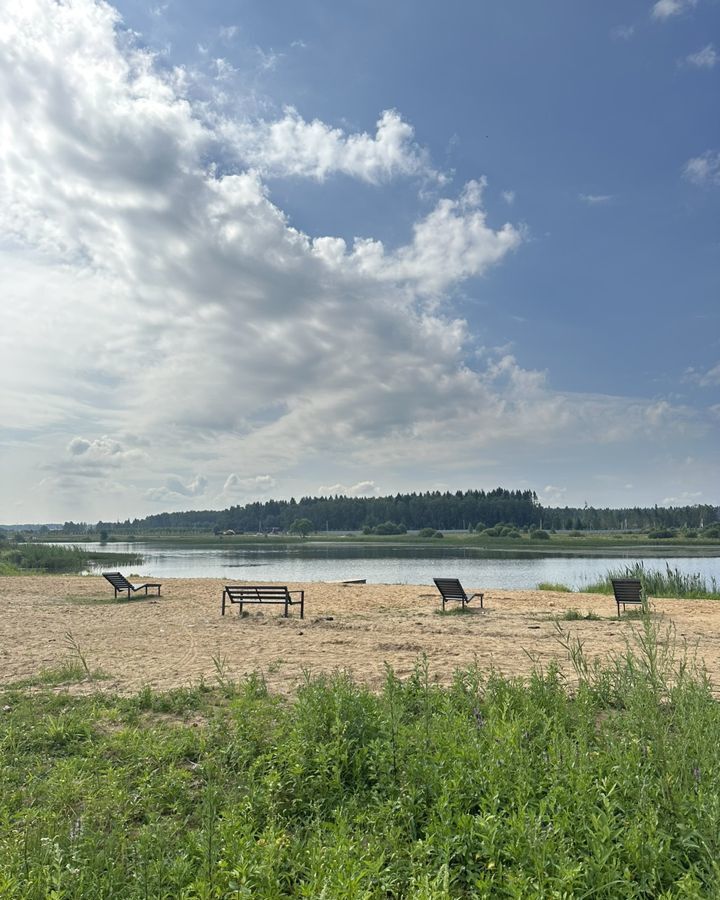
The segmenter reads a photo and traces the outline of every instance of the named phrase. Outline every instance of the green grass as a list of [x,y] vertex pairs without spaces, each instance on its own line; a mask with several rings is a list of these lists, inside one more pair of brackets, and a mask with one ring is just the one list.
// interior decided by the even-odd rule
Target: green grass
[[434,610],[436,615],[445,616],[461,616],[472,615],[481,610],[479,606],[474,607],[458,605],[444,609],[440,608]]
[[[481,534],[463,532],[455,533],[444,532],[443,547],[455,546],[467,549],[519,549],[526,547],[534,551],[574,553],[581,554],[591,551],[613,554],[642,550],[647,553],[660,552],[664,555],[686,553],[689,547],[695,552],[706,552],[717,556],[720,539],[706,536],[701,532],[697,538],[691,539],[680,533],[673,539],[659,541],[650,539],[645,533],[611,531],[602,533],[564,532],[549,535],[549,539],[533,539],[530,534],[523,534],[518,537],[488,537]],[[321,532],[309,534],[307,540],[291,535],[267,536],[248,533],[222,537],[208,532],[187,531],[170,534],[160,532],[134,533],[134,537],[150,546],[165,547],[185,546],[214,548],[223,547],[270,546],[277,549],[287,546],[314,544],[365,545],[421,547],[437,546],[437,539],[433,537],[422,538],[416,533],[400,535],[364,535],[358,531],[342,535]],[[52,538],[72,540],[80,544],[98,539],[97,534],[55,534]],[[130,535],[118,532],[111,535],[114,541],[126,541]]]
[[610,570],[602,581],[587,585],[582,589],[587,592],[612,594],[611,578],[623,578],[640,579],[646,596],[697,599],[720,599],[720,586],[714,577],[707,581],[699,574],[685,574],[667,564],[665,571],[646,569],[643,564],[638,563],[616,570]]
[[603,665],[587,660],[580,644],[559,630],[560,641],[574,663],[578,683],[572,693],[554,666],[519,682],[474,668],[457,674],[451,686],[441,688],[430,679],[423,660],[405,682],[388,670],[382,691],[373,693],[344,674],[305,679],[292,702],[272,696],[257,675],[238,685],[229,682],[219,659],[216,682],[159,694],[147,688],[129,699],[98,693],[80,698],[52,690],[8,690],[0,698],[0,896],[16,900],[54,898],[420,898],[698,898],[718,896],[720,889],[720,710],[702,673],[673,651],[673,641],[646,618],[638,632],[638,646]]
[[565,611],[558,619],[569,621],[601,621],[602,617],[591,611],[583,614],[578,609],[572,608]]
[[565,592],[572,592],[572,589],[566,585],[561,583],[546,582],[542,582],[537,585],[537,589],[542,591]]
[[0,575],[78,573],[87,568],[90,562],[101,562],[107,564],[126,564],[138,562],[140,557],[135,554],[119,553],[105,553],[89,552],[80,546],[64,547],[36,542],[14,544],[0,543]]

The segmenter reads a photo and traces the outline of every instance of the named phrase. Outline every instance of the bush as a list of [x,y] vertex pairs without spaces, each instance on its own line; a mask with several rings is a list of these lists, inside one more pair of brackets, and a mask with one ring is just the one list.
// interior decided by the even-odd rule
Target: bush
[[427,527],[422,529],[418,532],[418,536],[422,538],[430,538],[435,537],[437,532],[434,528]]
[[372,533],[376,535],[398,535],[407,533],[407,529],[405,525],[388,521],[376,526],[372,529]]
[[663,539],[674,538],[678,535],[674,530],[668,529],[656,529],[648,532],[648,537],[652,539]]
[[533,529],[530,533],[530,538],[534,540],[550,540],[550,536],[546,530],[540,529]]

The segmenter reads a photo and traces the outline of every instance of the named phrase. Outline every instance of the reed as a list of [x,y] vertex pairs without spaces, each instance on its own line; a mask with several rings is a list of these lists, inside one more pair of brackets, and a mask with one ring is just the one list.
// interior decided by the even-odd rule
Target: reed
[[612,579],[630,578],[641,580],[646,596],[694,599],[720,599],[720,586],[714,576],[708,581],[700,574],[685,574],[666,563],[666,571],[646,569],[643,563],[636,563],[632,565],[609,571],[605,577],[597,582],[585,585],[582,590],[593,593],[612,593]]

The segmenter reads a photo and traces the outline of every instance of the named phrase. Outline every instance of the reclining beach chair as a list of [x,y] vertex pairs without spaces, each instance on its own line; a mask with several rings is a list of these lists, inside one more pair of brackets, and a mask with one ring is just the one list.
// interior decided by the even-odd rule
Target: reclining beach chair
[[467,604],[477,596],[480,600],[480,608],[483,609],[483,593],[478,592],[468,596],[462,587],[459,579],[437,578],[433,578],[434,582],[440,592],[442,599],[442,609],[445,610],[446,602],[452,600],[461,602],[463,610]]
[[158,597],[160,594],[161,583],[147,583],[135,586],[119,572],[103,572],[103,577],[110,582],[114,589],[114,595],[116,599],[118,594],[127,591],[128,600],[131,596],[131,594],[144,589],[146,597],[148,594],[148,589],[155,589]]
[[627,604],[643,606],[644,600],[641,581],[636,579],[612,579],[612,585],[615,599],[617,604],[618,618],[620,618],[620,605],[622,604],[624,610]]

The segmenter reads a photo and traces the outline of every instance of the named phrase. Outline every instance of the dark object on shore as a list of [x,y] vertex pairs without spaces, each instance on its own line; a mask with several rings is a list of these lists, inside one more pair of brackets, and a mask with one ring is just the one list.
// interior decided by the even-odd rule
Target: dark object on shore
[[[231,603],[239,603],[239,612],[242,616],[243,604],[283,604],[285,608],[284,616],[288,617],[289,605],[300,604],[300,618],[304,619],[304,590],[289,591],[287,586],[244,586],[225,586],[222,597],[222,615],[225,615],[226,599]],[[299,599],[292,599],[291,594],[300,594]]]
[[620,618],[620,605],[622,604],[624,611],[626,604],[629,604],[642,606],[644,602],[642,594],[642,585],[640,580],[632,579],[612,579],[612,585],[618,611],[618,618]]
[[128,600],[131,596],[131,594],[144,589],[146,597],[148,594],[148,589],[151,588],[157,590],[157,596],[160,596],[161,583],[148,583],[135,586],[119,572],[103,572],[103,577],[111,583],[115,593],[114,595],[116,599],[119,593],[127,591]]
[[446,601],[460,601],[464,609],[469,602],[476,597],[479,597],[481,610],[483,607],[483,600],[484,594],[480,592],[468,596],[462,587],[459,579],[433,578],[434,582],[440,592],[442,599],[442,609],[445,610]]

